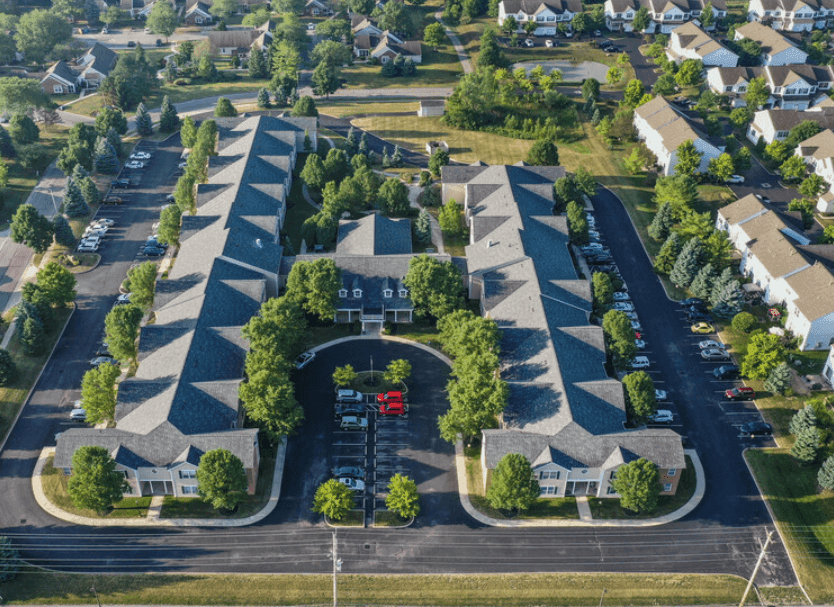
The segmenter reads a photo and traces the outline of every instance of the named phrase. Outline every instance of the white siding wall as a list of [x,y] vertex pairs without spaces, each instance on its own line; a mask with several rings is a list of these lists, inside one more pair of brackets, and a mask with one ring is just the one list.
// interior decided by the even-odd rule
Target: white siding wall
[[776,66],[802,64],[806,62],[807,58],[807,54],[803,51],[795,47],[791,47],[780,52],[773,56],[764,59],[763,64],[766,65]]

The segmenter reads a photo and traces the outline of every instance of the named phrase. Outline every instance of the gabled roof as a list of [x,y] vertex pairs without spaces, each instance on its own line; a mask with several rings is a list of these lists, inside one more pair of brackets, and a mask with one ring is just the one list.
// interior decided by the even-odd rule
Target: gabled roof
[[798,296],[793,302],[807,320],[812,322],[834,312],[834,273],[822,263],[816,263],[810,267],[787,278],[787,282]]
[[834,158],[834,132],[830,129],[826,129],[800,143],[798,147],[800,154],[804,157],[810,157],[820,161],[829,158]]
[[659,134],[665,148],[670,152],[674,151],[683,143],[688,140],[695,141],[699,139],[711,145],[710,140],[705,134],[701,133],[689,119],[676,111],[662,96],[657,96],[652,100],[636,109],[634,114],[647,122],[648,126]]
[[80,65],[83,61],[85,69],[92,68],[106,76],[115,68],[119,56],[109,48],[98,42],[97,42],[77,61]]
[[762,214],[769,211],[766,206],[753,194],[749,194],[721,208],[718,212],[728,223],[732,225],[748,219],[756,215]]
[[796,47],[789,39],[782,35],[772,28],[755,21],[751,21],[737,28],[736,33],[738,36],[756,41],[761,44],[762,52],[770,56],[773,56],[785,50]]
[[75,85],[77,74],[64,60],[59,60],[48,69],[45,76],[41,81],[42,82],[51,76],[54,76],[68,84]]
[[185,14],[187,16],[195,12],[199,12],[210,17],[212,17],[209,11],[210,5],[206,3],[206,0],[198,0],[192,3],[190,2]]
[[242,30],[212,31],[208,32],[208,39],[212,49],[215,51],[221,48],[234,48],[249,49],[255,41],[264,34],[259,29],[252,29],[250,30]]
[[834,109],[827,107],[816,106],[803,111],[790,109],[771,109],[755,112],[754,117],[754,123],[761,125],[768,122],[772,125],[774,132],[789,131],[803,122],[810,120],[817,122],[824,129],[834,128]]
[[561,14],[568,11],[574,14],[582,12],[583,8],[581,0],[502,0],[501,4],[503,5],[505,14],[516,14],[523,12],[528,15],[537,15],[542,12],[549,10],[556,14]]
[[688,22],[672,30],[671,36],[678,39],[678,44],[680,48],[690,50],[696,53],[699,57],[703,58],[717,51],[724,50],[728,53],[735,55],[734,53],[722,45],[693,22]]
[[390,219],[379,214],[373,213],[358,220],[340,220],[339,225],[336,253],[340,255],[391,255],[408,254],[412,253],[411,240],[411,227],[409,219]]
[[386,30],[382,35],[372,53],[373,57],[382,54],[389,53],[395,55],[399,54],[405,57],[415,56],[422,57],[422,47],[420,41],[402,41],[394,35]]

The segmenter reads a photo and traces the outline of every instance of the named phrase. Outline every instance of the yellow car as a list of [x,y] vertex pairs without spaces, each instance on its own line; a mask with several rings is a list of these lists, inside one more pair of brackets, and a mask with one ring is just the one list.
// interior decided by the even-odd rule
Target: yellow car
[[704,322],[699,322],[691,326],[691,332],[698,334],[707,334],[712,333],[716,330],[714,328],[711,324]]

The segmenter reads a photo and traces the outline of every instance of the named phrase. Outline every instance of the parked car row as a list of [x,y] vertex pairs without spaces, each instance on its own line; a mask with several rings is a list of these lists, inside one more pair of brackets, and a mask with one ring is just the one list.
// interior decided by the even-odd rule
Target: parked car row
[[114,225],[114,221],[110,219],[99,219],[94,221],[86,228],[78,245],[77,250],[80,252],[97,252],[101,246],[101,242],[110,228]]

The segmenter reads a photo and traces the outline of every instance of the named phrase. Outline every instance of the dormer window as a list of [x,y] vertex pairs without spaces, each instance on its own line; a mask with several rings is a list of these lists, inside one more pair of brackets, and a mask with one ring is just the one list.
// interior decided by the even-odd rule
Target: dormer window
[[362,290],[360,289],[354,289],[353,292],[353,297],[356,298],[361,298],[362,296]]
[[404,299],[408,297],[408,291],[405,289],[400,289],[399,292],[399,297]]
[[348,292],[347,289],[340,289],[338,295],[341,298],[345,298],[348,296]]
[[392,298],[393,296],[393,290],[389,289],[384,289],[383,294],[384,297],[387,298]]

